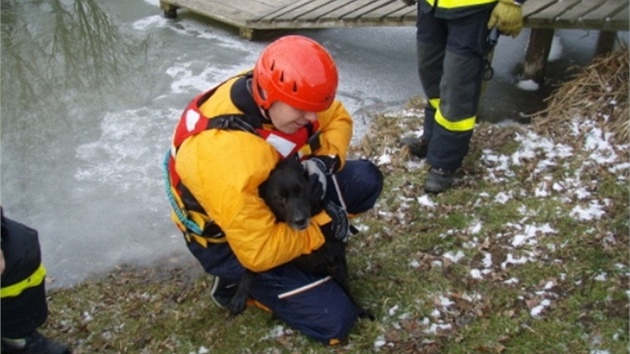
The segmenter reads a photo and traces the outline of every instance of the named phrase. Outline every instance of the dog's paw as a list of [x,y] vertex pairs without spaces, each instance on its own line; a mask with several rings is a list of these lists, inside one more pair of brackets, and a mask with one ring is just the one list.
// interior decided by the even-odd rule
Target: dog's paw
[[232,316],[236,316],[244,312],[247,306],[247,299],[243,300],[237,299],[236,295],[230,302],[228,306],[228,310],[230,315]]

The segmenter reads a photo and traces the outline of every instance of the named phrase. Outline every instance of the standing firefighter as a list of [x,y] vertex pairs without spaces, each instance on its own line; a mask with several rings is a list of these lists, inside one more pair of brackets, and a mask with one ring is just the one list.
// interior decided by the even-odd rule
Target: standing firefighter
[[40,248],[37,231],[27,226],[5,217],[0,206],[1,231],[0,271],[1,275],[0,305],[1,313],[1,352],[8,354],[70,354],[70,349],[41,335],[37,329],[44,324],[48,316],[48,311],[45,287],[45,278],[46,272],[41,260]]
[[[489,43],[487,39],[491,29],[496,28],[500,34],[516,37],[523,26],[521,5],[525,0],[421,0],[418,4],[417,27],[417,45],[418,69],[421,83],[428,102],[425,108],[424,130],[421,138],[406,137],[400,141],[409,147],[410,152],[420,158],[426,158],[430,168],[424,187],[427,193],[441,193],[451,187],[455,172],[462,164],[463,159],[467,153],[475,124],[478,105]],[[401,0],[409,5],[415,4],[416,0]]]
[[[365,160],[345,160],[352,133],[352,119],[341,103],[335,100],[338,76],[336,66],[330,54],[317,42],[301,36],[285,36],[273,42],[263,50],[253,70],[235,76],[193,99],[184,112],[174,134],[172,147],[167,156],[165,166],[169,187],[167,193],[173,209],[173,218],[185,237],[188,248],[214,280],[211,296],[219,306],[227,307],[236,290],[236,285],[246,268],[256,273],[250,295],[256,304],[273,312],[276,317],[318,341],[333,344],[346,338],[360,311],[338,284],[319,275],[304,273],[288,262],[317,249],[324,243],[324,234],[344,240],[348,237],[347,214],[362,213],[372,208],[382,188],[382,175],[375,165]],[[266,179],[279,160],[290,155],[300,156],[315,193],[310,197],[318,203],[326,201],[327,209],[316,214],[306,229],[297,232],[285,223],[275,221],[274,215],[258,194],[258,188]]]

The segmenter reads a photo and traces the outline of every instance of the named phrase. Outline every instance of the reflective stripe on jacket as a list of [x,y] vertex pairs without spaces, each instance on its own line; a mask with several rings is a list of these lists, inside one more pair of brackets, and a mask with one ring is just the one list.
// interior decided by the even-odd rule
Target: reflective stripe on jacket
[[435,7],[437,2],[437,7],[443,9],[452,9],[468,7],[480,5],[497,2],[497,0],[425,0],[423,1],[432,7]]
[[421,0],[418,7],[418,11],[426,14],[435,11],[434,15],[436,18],[447,19],[452,19],[464,17],[483,9],[494,6],[497,2],[497,0]]
[[13,297],[19,296],[25,290],[33,287],[40,286],[44,282],[46,274],[46,270],[44,266],[40,263],[39,267],[31,275],[24,279],[12,285],[2,284],[3,285],[0,289],[0,298]]

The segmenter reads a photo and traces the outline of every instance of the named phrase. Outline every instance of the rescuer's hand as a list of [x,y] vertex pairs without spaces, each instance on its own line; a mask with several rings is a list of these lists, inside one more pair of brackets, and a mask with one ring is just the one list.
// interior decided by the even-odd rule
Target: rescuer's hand
[[327,239],[334,237],[334,238],[343,242],[347,242],[348,237],[350,232],[350,228],[346,211],[338,205],[329,201],[324,204],[324,209],[329,216],[331,217],[332,221],[328,223],[321,226],[320,228],[322,232]]
[[518,36],[523,26],[522,10],[521,5],[513,0],[499,0],[495,6],[491,14],[490,19],[487,25],[488,29],[497,28],[501,34],[514,37]]
[[311,206],[313,214],[317,213],[322,208],[318,205],[323,199],[326,194],[327,188],[327,177],[336,172],[340,165],[338,157],[334,156],[323,156],[315,155],[301,162],[308,176],[311,190]]

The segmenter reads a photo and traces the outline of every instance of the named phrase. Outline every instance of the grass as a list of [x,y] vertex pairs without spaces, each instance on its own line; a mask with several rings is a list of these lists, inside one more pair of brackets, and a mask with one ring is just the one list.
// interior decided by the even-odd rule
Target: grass
[[[431,208],[417,201],[425,196],[420,187],[427,170],[422,165],[410,160],[389,141],[397,134],[416,129],[414,119],[383,117],[374,120],[379,127],[397,122],[383,136],[373,135],[371,149],[356,152],[376,160],[384,150],[380,145],[391,144],[392,162],[382,166],[386,176],[385,191],[376,208],[356,221],[362,232],[351,241],[349,251],[352,286],[361,302],[369,306],[377,316],[377,321],[359,321],[346,344],[333,347],[325,347],[288,328],[265,312],[251,308],[239,317],[231,318],[214,306],[209,297],[211,278],[200,273],[195,263],[188,268],[143,268],[121,267],[102,279],[91,280],[72,288],[54,290],[49,293],[51,316],[43,332],[71,345],[77,353],[201,353],[205,351],[221,353],[358,353],[368,352],[397,353],[551,353],[628,352],[628,181],[598,168],[597,185],[588,200],[609,200],[604,217],[588,222],[577,220],[569,214],[576,205],[586,204],[584,200],[563,199],[567,192],[541,198],[533,192],[545,178],[523,173],[513,165],[514,176],[499,183],[488,180],[488,170],[478,167],[483,156],[478,149],[468,158],[453,190],[442,195],[430,196]],[[574,176],[575,164],[567,160],[552,176]],[[500,150],[510,155],[519,149],[514,143],[503,144]],[[518,234],[525,240],[515,247]],[[511,195],[501,203],[499,195]],[[481,137],[487,128],[479,127]],[[580,175],[591,178],[587,171]]]
[[[199,266],[138,268],[121,266],[103,278],[90,280],[71,288],[49,291],[50,317],[42,332],[72,346],[75,353],[526,353],[627,353],[629,349],[629,236],[628,144],[612,140],[610,146],[599,150],[585,143],[594,128],[606,129],[604,125],[582,117],[575,124],[589,128],[575,131],[561,127],[549,137],[531,126],[501,126],[480,124],[453,189],[437,196],[427,196],[421,189],[428,168],[396,145],[398,137],[419,131],[422,113],[417,102],[408,111],[374,117],[373,128],[353,153],[377,162],[385,176],[385,189],[375,209],[353,221],[362,232],[351,239],[348,252],[352,287],[359,301],[375,313],[377,321],[360,320],[345,343],[332,347],[323,346],[294,331],[265,312],[252,307],[236,318],[229,317],[209,300],[211,278],[201,273]],[[608,161],[594,154],[604,152],[618,156]],[[571,154],[560,153],[570,147]]]

